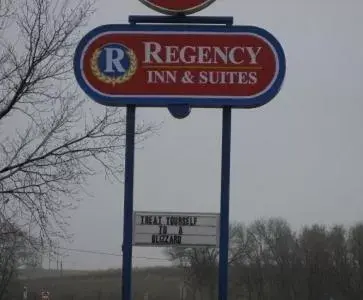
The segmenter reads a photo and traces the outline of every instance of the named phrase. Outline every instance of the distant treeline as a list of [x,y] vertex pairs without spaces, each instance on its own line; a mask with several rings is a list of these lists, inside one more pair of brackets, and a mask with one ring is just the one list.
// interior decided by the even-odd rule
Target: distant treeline
[[[231,244],[230,257],[230,299],[263,300],[363,300],[363,222],[349,228],[339,225],[329,227],[317,224],[305,227],[298,232],[294,232],[285,220],[278,218],[273,218],[266,220],[258,220],[247,226],[237,223],[232,225],[230,231]],[[201,293],[203,299],[215,299],[218,291],[218,251],[214,249],[186,249],[175,248],[167,250],[169,257],[183,268],[186,279],[196,294]]]
[[[339,225],[327,226],[315,224],[294,231],[285,220],[278,218],[259,220],[247,225],[236,223],[230,226],[231,245],[230,249],[229,300],[363,300],[363,223],[348,227]],[[218,293],[218,249],[208,248],[185,248],[175,247],[166,250],[168,256],[175,264],[175,268],[133,269],[133,300],[143,300],[147,294],[148,300],[168,300],[172,299],[195,300],[216,300]],[[45,288],[51,292],[51,300],[115,300],[121,297],[120,269],[79,275],[75,274],[71,276],[40,278],[13,282],[10,293],[1,299],[21,300],[22,288],[26,284],[29,288],[29,300],[34,300],[35,294],[39,293],[40,289]],[[179,285],[184,281],[187,287],[182,292]],[[70,274],[65,270],[64,274]]]

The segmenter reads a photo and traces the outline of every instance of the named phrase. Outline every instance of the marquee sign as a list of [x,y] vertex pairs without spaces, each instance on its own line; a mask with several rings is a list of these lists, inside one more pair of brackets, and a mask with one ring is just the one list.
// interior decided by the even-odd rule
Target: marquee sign
[[182,213],[160,212],[134,212],[133,222],[134,226],[133,231],[133,244],[137,246],[176,247],[216,246],[218,245],[218,233],[219,215],[212,213]]
[[172,15],[179,14],[183,14],[188,15],[199,11],[207,7],[216,0],[184,0],[180,1],[160,0],[139,0],[144,4],[149,7],[159,12],[166,14]]
[[279,91],[285,77],[285,57],[281,45],[269,32],[257,27],[245,26],[155,25],[104,25],[91,31],[82,39],[77,48],[74,60],[74,69],[77,81],[86,94],[100,104],[112,106],[125,106],[129,104],[146,107],[161,107],[173,104],[187,104],[193,107],[215,107],[230,106],[234,108],[249,108],[261,106],[270,101]]

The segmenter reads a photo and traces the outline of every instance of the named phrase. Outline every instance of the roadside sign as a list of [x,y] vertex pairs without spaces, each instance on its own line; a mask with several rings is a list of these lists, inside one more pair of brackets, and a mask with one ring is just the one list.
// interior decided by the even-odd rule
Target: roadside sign
[[285,56],[280,43],[268,32],[261,28],[249,26],[155,25],[104,25],[91,31],[82,39],[77,48],[74,60],[74,70],[77,81],[87,95],[100,104],[111,106],[125,106],[130,104],[145,107],[162,107],[174,104],[185,104],[191,107],[217,107],[229,106],[233,108],[251,108],[261,106],[267,103],[279,92],[285,76]]
[[134,212],[133,223],[133,245],[138,246],[175,247],[190,247],[207,246],[216,247],[218,243],[219,214],[211,213],[195,213],[151,212]]
[[[82,38],[76,49],[73,64],[76,80],[87,96],[99,103],[106,106],[126,107],[126,134],[123,243],[122,248],[122,299],[128,300],[132,299],[132,246],[187,247],[219,247],[218,300],[228,299],[229,217],[231,146],[231,117],[233,108],[255,108],[266,104],[278,94],[285,78],[286,64],[284,51],[277,39],[270,33],[262,28],[251,26],[233,26],[233,17],[185,17],[210,5],[215,0],[139,0],[143,3],[157,11],[174,16],[129,16],[129,24],[113,24],[100,26],[92,30]],[[222,108],[222,145],[220,214],[155,212],[133,212],[135,128],[135,112],[137,107],[166,107],[175,118],[184,118],[188,116],[192,108]]]
[[179,1],[161,0],[139,0],[144,4],[150,8],[162,13],[170,15],[181,14],[189,15],[190,14],[195,13],[207,7],[216,0],[183,0]]

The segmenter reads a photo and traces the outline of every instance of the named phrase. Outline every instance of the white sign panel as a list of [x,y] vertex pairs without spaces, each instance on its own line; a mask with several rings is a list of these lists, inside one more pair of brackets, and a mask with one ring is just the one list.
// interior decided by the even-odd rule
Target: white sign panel
[[133,231],[133,244],[137,246],[148,246],[169,247],[174,246],[185,247],[208,246],[214,247],[218,245],[219,239],[219,214],[211,213],[183,213],[161,212],[134,212],[134,217],[133,222],[134,226]]

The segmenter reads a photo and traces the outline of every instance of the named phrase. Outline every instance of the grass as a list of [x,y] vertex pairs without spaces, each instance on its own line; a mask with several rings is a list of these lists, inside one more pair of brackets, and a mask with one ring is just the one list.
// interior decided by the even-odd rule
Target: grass
[[[29,293],[28,300],[32,300],[39,299],[39,293],[42,288],[47,289],[51,295],[51,300],[106,300],[121,299],[121,270],[115,269],[103,271],[79,271],[67,270],[63,272],[63,276],[61,276],[59,271],[38,270],[28,273],[23,272],[20,281],[12,286],[11,293],[15,300],[21,299],[22,287],[27,284]],[[182,275],[179,269],[167,267],[156,267],[158,268],[134,269],[133,274],[133,300],[143,300],[147,292],[149,296],[148,300],[178,299],[179,295],[179,286],[182,281]]]

